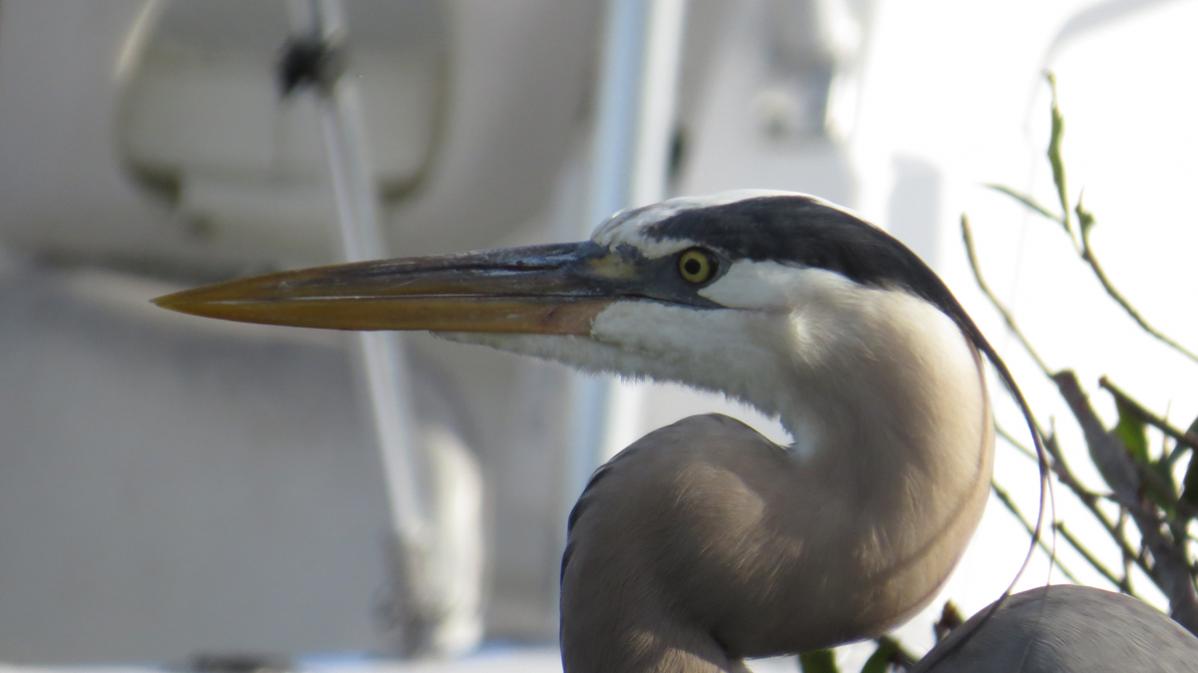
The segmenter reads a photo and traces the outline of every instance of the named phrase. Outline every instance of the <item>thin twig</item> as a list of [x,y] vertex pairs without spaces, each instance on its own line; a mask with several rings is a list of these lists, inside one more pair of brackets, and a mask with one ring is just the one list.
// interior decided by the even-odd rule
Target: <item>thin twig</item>
[[1019,192],[1012,188],[1004,185],[992,183],[986,183],[985,187],[1002,194],[1014,200],[1029,209],[1045,218],[1058,223],[1064,225],[1062,217],[1054,213],[1045,206],[1042,205],[1029,195]]
[[[1147,322],[1143,316],[1123,295],[1114,285],[1099,262],[1090,242],[1090,227],[1083,227],[1081,257],[1090,267],[1100,284],[1106,292],[1142,330],[1162,343],[1178,352],[1193,362],[1198,363],[1198,354],[1178,342]],[[1079,202],[1078,209],[1082,208]]]
[[[1038,427],[1041,436],[1045,438],[1044,445],[1051,458],[1051,470],[1058,478],[1078,499],[1100,524],[1119,548],[1125,558],[1134,559],[1135,564],[1150,577],[1157,579],[1158,573],[1157,564],[1151,562],[1144,554],[1133,549],[1116,526],[1099,507],[1100,496],[1087,489],[1071,470],[1056,440],[1055,433],[1048,434]],[[1046,377],[1056,382],[1054,374],[1019,327],[1012,313],[998,298],[986,281],[981,271],[967,216],[962,215],[961,220],[962,235],[971,268],[979,287],[1000,315],[1008,328]],[[1034,454],[1000,427],[999,435],[1035,459]],[[1130,589],[1129,581],[1115,586],[1125,586]]]
[[966,215],[962,214],[960,222],[962,235],[968,258],[976,283],[1000,315],[1008,329],[1017,339],[1022,347],[1028,354],[1045,376],[1051,377],[1052,371],[1039,355],[1017,324],[1012,313],[997,296],[986,281],[981,271],[977,256],[970,225]]
[[1053,470],[1062,484],[1066,486],[1101,525],[1123,554],[1134,559],[1137,565],[1148,575],[1152,577],[1153,571],[1144,555],[1139,551],[1133,549],[1115,523],[1111,521],[1099,506],[1100,498],[1114,499],[1112,497],[1099,495],[1087,489],[1074,474],[1064,458],[1057,441],[1055,433],[1046,435],[1045,445],[1053,459]]
[[[1050,458],[1050,469],[1078,498],[1084,501],[1094,502],[1102,498],[1109,498],[1109,496],[1091,491],[1083,485],[1072,475],[1059,450],[1053,441],[1053,449],[1049,450]],[[1017,452],[1030,460],[1038,463],[1038,459],[1031,449],[1003,427],[996,425],[996,431],[999,437],[1015,448]],[[1042,437],[1050,437],[1044,433],[1042,429],[1038,428]],[[1046,451],[1050,440],[1046,440]]]
[[1009,431],[1000,425],[996,424],[996,431],[997,435],[1015,449],[1020,454],[1031,461],[1038,464],[1039,458],[1023,443],[1019,440]]
[[[1045,445],[1050,455],[1050,468],[1057,477],[1059,482],[1067,487],[1102,527],[1118,548],[1123,558],[1131,560],[1147,574],[1152,573],[1143,556],[1131,547],[1118,524],[1111,522],[1098,505],[1099,499],[1114,499],[1110,496],[1093,492],[1080,483],[1065,461],[1053,434],[1045,433],[1042,428],[1037,427],[1037,431],[1045,438]],[[1038,463],[1038,459],[1028,447],[1001,426],[996,425],[997,434],[1028,459]],[[1135,595],[1130,588],[1130,581],[1114,581],[1113,584],[1129,595]],[[1071,540],[1066,540],[1086,558],[1090,552],[1081,548]],[[1128,571],[1125,560],[1125,577]]]
[[[1010,496],[998,483],[992,482],[992,489],[998,499],[1019,522],[1024,527],[1026,532],[1030,535],[1034,534],[1035,529],[1033,524],[1019,509]],[[1052,563],[1059,568],[1063,575],[1073,583],[1080,583],[1076,576],[1053,552],[1052,548],[1041,538],[1037,538],[1036,543],[1039,548],[1048,555]],[[1078,548],[1079,553],[1088,560],[1092,558],[1088,551]],[[1077,547],[1076,541],[1070,543]]]
[[[1115,534],[1115,526],[1098,507],[1097,503],[1101,499],[1114,500],[1113,496],[1097,493],[1085,487],[1072,472],[1064,458],[1055,439],[1055,434],[1045,433],[1043,429],[1038,427],[1037,429],[1045,439],[1045,445],[1051,459],[1050,468],[1060,482],[1067,487],[1103,526],[1107,533],[1120,542],[1124,540],[1123,536]],[[996,433],[1011,445],[1021,454],[1034,461],[1039,461],[1028,447],[1001,426],[996,426]],[[1124,542],[1120,547],[1133,557],[1137,554]]]
[[[1063,522],[1057,522],[1053,526],[1073,548],[1113,585],[1126,593],[1131,594],[1129,582],[1118,578],[1113,572],[1098,561],[1091,551],[1067,530]],[[1094,505],[1091,511],[1115,541],[1120,550],[1121,557],[1125,559],[1134,558],[1135,552],[1124,541],[1122,531],[1108,522]],[[1058,469],[1059,464],[1055,459],[1052,464],[1053,472],[1081,500],[1092,504],[1099,496],[1090,491],[1078,488],[1070,473],[1062,475],[1062,470]],[[1034,454],[1023,444],[1002,427],[997,425],[996,430],[999,436],[1030,460],[1037,460]],[[997,484],[992,484],[998,498],[1027,529],[1029,524],[1018,509]],[[1075,576],[1057,561],[1058,566],[1070,580],[1076,583]],[[1124,572],[1127,573],[1126,562]]]
[[[1063,522],[1058,521],[1055,524],[1057,530],[1066,541],[1097,571],[1113,586],[1122,590],[1124,583],[1109,569],[1103,564],[1068,530]],[[1079,583],[1074,579],[1074,583]]]

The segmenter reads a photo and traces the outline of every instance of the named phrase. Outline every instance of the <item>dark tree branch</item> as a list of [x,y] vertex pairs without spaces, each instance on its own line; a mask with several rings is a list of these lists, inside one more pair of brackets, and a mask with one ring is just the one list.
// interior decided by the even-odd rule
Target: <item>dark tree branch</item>
[[1060,392],[1079,423],[1093,459],[1141,532],[1143,543],[1152,556],[1150,575],[1168,599],[1172,618],[1198,636],[1198,599],[1185,553],[1184,542],[1169,539],[1163,531],[1161,518],[1153,505],[1141,495],[1134,461],[1119,440],[1107,433],[1072,371],[1064,371],[1054,376]]

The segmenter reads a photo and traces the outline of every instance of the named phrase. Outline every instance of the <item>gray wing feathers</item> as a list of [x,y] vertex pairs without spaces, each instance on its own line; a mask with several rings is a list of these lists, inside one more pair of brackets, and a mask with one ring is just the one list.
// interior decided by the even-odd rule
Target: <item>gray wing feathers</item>
[[1132,671],[1147,673],[1193,673],[1198,671],[1198,639],[1166,616],[1134,598],[1089,587],[1058,585],[1016,594],[960,648],[942,657],[958,640],[977,626],[978,617],[973,618],[927,655],[915,669],[915,673],[1120,673]]

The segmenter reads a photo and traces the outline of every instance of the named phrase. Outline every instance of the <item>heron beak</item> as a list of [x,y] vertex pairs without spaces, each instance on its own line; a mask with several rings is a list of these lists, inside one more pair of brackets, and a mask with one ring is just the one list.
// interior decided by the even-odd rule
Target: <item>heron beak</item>
[[163,308],[200,316],[245,322],[349,330],[410,330],[588,335],[593,318],[617,297],[621,279],[628,277],[628,266],[593,241],[439,256],[363,262],[283,272],[226,282],[159,297],[152,301]]

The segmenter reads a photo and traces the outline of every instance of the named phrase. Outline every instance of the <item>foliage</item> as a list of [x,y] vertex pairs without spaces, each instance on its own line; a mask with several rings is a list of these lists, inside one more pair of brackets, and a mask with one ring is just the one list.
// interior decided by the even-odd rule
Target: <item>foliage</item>
[[[1015,316],[988,285],[981,270],[969,220],[961,216],[962,235],[976,281],[1013,335],[1065,402],[1082,432],[1088,456],[1109,487],[1107,492],[1094,492],[1080,481],[1065,457],[1056,435],[1037,423],[1049,454],[1051,472],[1100,525],[1122,557],[1122,568],[1110,568],[1060,520],[1052,521],[1053,530],[1115,589],[1141,598],[1132,581],[1136,569],[1153,582],[1169,602],[1170,616],[1198,636],[1198,566],[1192,549],[1198,541],[1190,530],[1198,511],[1198,418],[1182,432],[1104,376],[1097,386],[1114,400],[1118,421],[1109,429],[1092,408],[1089,396],[1072,370],[1052,368],[1021,330]],[[1028,194],[1004,185],[986,185],[1038,216],[1057,225],[1068,238],[1080,262],[1092,273],[1100,289],[1147,335],[1198,365],[1198,354],[1154,326],[1117,287],[1104,268],[1090,238],[1098,223],[1097,217],[1069,190],[1064,149],[1065,118],[1058,100],[1055,80],[1051,74],[1045,76],[1051,93],[1050,138],[1045,155],[1052,177],[1057,204],[1047,207]],[[897,641],[885,637],[875,640],[876,648],[860,673],[881,673],[910,670],[915,660]],[[800,669],[805,673],[837,673],[836,663],[828,650],[801,656]],[[998,484],[993,485],[997,498],[1031,533],[1035,527]],[[1036,541],[1068,579],[1076,577],[1043,540]],[[1035,454],[1000,427],[999,434],[1016,449],[1035,461]],[[1155,452],[1150,436],[1154,433],[1163,439]],[[1188,466],[1183,472],[1175,467],[1188,459]]]
[[[1198,508],[1198,462],[1192,455],[1198,445],[1198,419],[1184,433],[1171,425],[1162,415],[1150,410],[1104,376],[1097,384],[1115,403],[1118,421],[1108,430],[1093,409],[1088,394],[1070,369],[1052,369],[1021,330],[1011,311],[988,286],[979,265],[968,218],[962,218],[962,234],[977,282],[1023,348],[1058,391],[1082,431],[1088,455],[1111,491],[1095,493],[1082,484],[1066,461],[1055,436],[1043,431],[1057,481],[1078,498],[1122,553],[1124,566],[1118,571],[1104,566],[1090,549],[1069,533],[1063,521],[1053,521],[1054,530],[1116,589],[1137,596],[1132,584],[1133,567],[1143,572],[1168,599],[1171,617],[1198,635],[1198,589],[1194,586],[1198,570],[1192,549],[1195,538],[1188,532]],[[1046,76],[1051,94],[1051,134],[1046,153],[1058,202],[1058,208],[1045,207],[1030,196],[1006,186],[989,186],[1036,214],[1057,224],[1068,237],[1081,263],[1090,270],[1102,291],[1147,335],[1198,365],[1197,354],[1153,325],[1119,289],[1103,267],[1091,237],[1099,220],[1069,189],[1063,143],[1065,124],[1052,75]],[[1001,500],[1027,527],[1029,523],[996,485]],[[1150,430],[1163,438],[1159,452],[1152,449]],[[1175,465],[1187,458],[1190,465],[1179,480]],[[1107,514],[1113,508],[1119,516]],[[1053,560],[1068,573],[1058,559]]]

